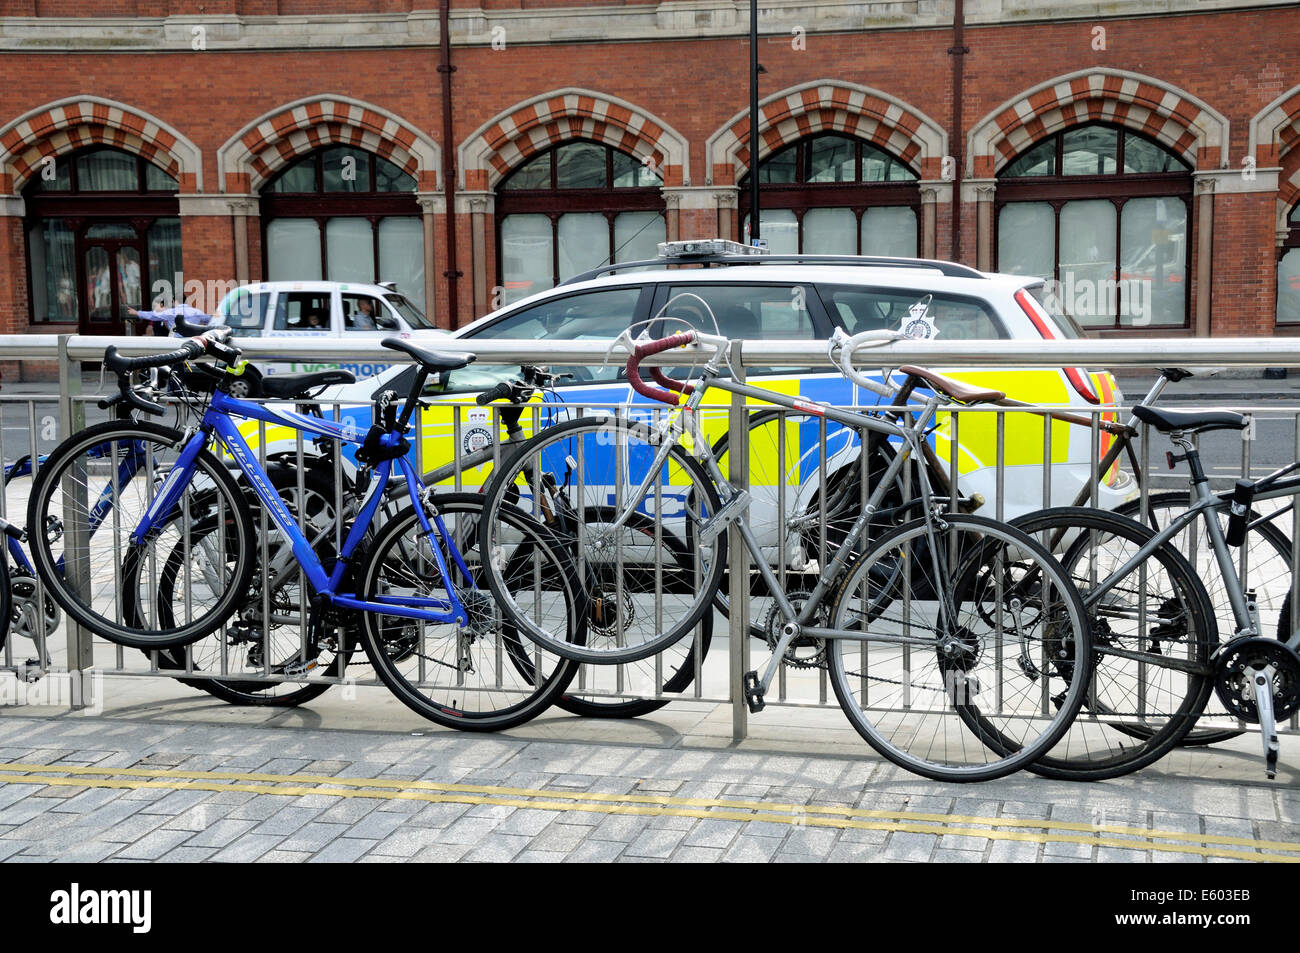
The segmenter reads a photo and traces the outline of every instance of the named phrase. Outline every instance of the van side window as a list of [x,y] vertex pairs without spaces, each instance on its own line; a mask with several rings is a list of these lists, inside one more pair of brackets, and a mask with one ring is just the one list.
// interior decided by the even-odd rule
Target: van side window
[[396,330],[397,325],[384,304],[371,295],[345,293],[341,295],[345,330],[356,331]]
[[310,331],[321,333],[329,331],[331,307],[329,292],[281,292],[278,297],[273,328],[277,331]]

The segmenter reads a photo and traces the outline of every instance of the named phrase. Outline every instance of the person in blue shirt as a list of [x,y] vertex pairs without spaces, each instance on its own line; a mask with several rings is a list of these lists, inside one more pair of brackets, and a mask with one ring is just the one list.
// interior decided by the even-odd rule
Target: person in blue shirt
[[172,308],[159,310],[156,305],[154,311],[140,311],[128,307],[128,314],[135,318],[153,322],[155,335],[163,334],[162,326],[174,336],[180,336],[175,330],[175,318],[181,316],[191,323],[207,326],[212,320],[212,316],[198,309],[181,302],[174,301]]

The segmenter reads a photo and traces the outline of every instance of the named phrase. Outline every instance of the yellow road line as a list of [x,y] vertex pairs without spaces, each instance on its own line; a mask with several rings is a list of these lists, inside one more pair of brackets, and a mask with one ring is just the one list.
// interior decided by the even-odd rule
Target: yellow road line
[[[673,816],[781,823],[797,826],[867,829],[1043,843],[1070,843],[1274,862],[1300,862],[1300,855],[1258,853],[1225,849],[1234,846],[1300,852],[1299,843],[1043,820],[904,812],[762,802],[680,798],[666,796],[559,791],[376,778],[349,778],[318,775],[294,775],[12,763],[0,763],[0,772],[54,772],[74,777],[26,774],[0,774],[0,783],[36,783],[64,786],[146,789],[150,788],[229,791],[286,796],[312,795],[451,803],[490,804],[531,809],[631,815]],[[990,825],[985,827],[955,827],[951,824]],[[1139,841],[1105,834],[1144,837]],[[130,778],[110,778],[105,775],[126,775]],[[1032,828],[1027,831],[1002,828]]]

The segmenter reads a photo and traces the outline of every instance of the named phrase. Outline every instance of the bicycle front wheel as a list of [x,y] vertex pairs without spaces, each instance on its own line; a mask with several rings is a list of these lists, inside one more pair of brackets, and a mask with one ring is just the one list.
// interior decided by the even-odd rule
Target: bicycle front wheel
[[[483,547],[490,552],[516,545],[505,514],[514,509],[544,523],[569,557],[585,592],[598,601],[593,611],[611,624],[589,625],[585,641],[558,639],[551,632],[535,627],[529,618],[530,585],[517,592],[501,573],[502,559],[490,560],[486,577],[502,609],[526,637],[555,653],[577,661],[605,664],[632,662],[650,657],[686,637],[709,609],[726,567],[726,533],[703,535],[708,520],[721,509],[718,490],[681,443],[674,442],[665,461],[651,472],[662,441],[655,429],[616,417],[590,415],[547,428],[522,445],[511,458],[496,469],[487,487]],[[617,517],[605,525],[589,523],[588,511],[612,513]],[[628,517],[621,527],[614,525],[623,513]]]
[[[111,421],[88,428],[64,441],[50,454],[34,482],[28,512],[30,547],[35,567],[50,594],[69,615],[96,634],[120,644],[147,650],[187,645],[218,629],[236,610],[246,593],[253,568],[253,531],[250,510],[225,466],[208,450],[199,451],[187,486],[171,512],[153,514],[153,529],[144,539],[134,540],[134,533],[175,467],[188,440],[180,431],[145,422]],[[185,569],[180,578],[180,609],[174,618],[162,618],[156,589],[161,569],[175,553]],[[79,551],[68,551],[67,543],[74,530],[85,543]],[[64,569],[70,559],[83,584],[75,586]],[[202,534],[203,546],[193,529],[211,522],[216,535]]]
[[[546,710],[568,686],[578,665],[535,647],[497,609],[485,584],[480,532],[485,510],[480,495],[450,494],[432,497],[446,528],[446,539],[425,534],[415,510],[408,508],[386,523],[357,574],[357,591],[365,599],[428,609],[431,602],[449,606],[449,586],[465,606],[472,621],[466,626],[405,618],[376,612],[363,612],[364,647],[377,674],[406,706],[440,725],[468,731],[495,731],[520,725]],[[514,542],[499,553],[510,568],[505,577],[527,605],[529,625],[552,632],[555,639],[582,638],[582,600],[567,565],[544,528],[519,511],[506,511],[500,516]],[[444,579],[430,548],[438,544],[452,579]],[[468,578],[458,569],[453,545],[471,574]]]
[[1083,607],[1069,578],[1043,546],[1009,525],[977,517],[944,514],[941,521],[916,520],[895,529],[854,565],[833,602],[831,628],[855,632],[856,638],[833,638],[829,653],[831,685],[850,722],[878,753],[908,770],[939,781],[974,781],[998,778],[1032,763],[1063,737],[1083,701],[1091,666],[1090,640]]

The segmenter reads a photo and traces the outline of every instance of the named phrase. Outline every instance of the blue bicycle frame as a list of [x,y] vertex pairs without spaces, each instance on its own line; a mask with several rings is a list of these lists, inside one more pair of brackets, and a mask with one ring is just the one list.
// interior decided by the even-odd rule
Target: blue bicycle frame
[[[236,399],[216,390],[202,421],[201,428],[186,444],[173,468],[130,537],[137,543],[147,538],[160,520],[173,512],[194,474],[197,455],[215,439],[223,444],[278,528],[290,542],[291,548],[316,595],[337,606],[405,618],[442,623],[469,624],[468,612],[456,594],[446,560],[439,546],[431,542],[434,536],[445,542],[457,569],[471,589],[477,587],[440,514],[434,513],[432,524],[421,503],[428,491],[405,455],[381,462],[376,468],[370,489],[331,572],[327,573],[237,427],[232,417],[257,420],[352,444],[363,444],[365,435],[335,422],[267,405]],[[423,530],[429,540],[439,577],[445,582],[447,600],[419,596],[360,598],[354,593],[339,593],[348,562],[368,530],[382,501],[396,462]],[[402,436],[396,432],[381,436],[381,446],[396,447]]]

